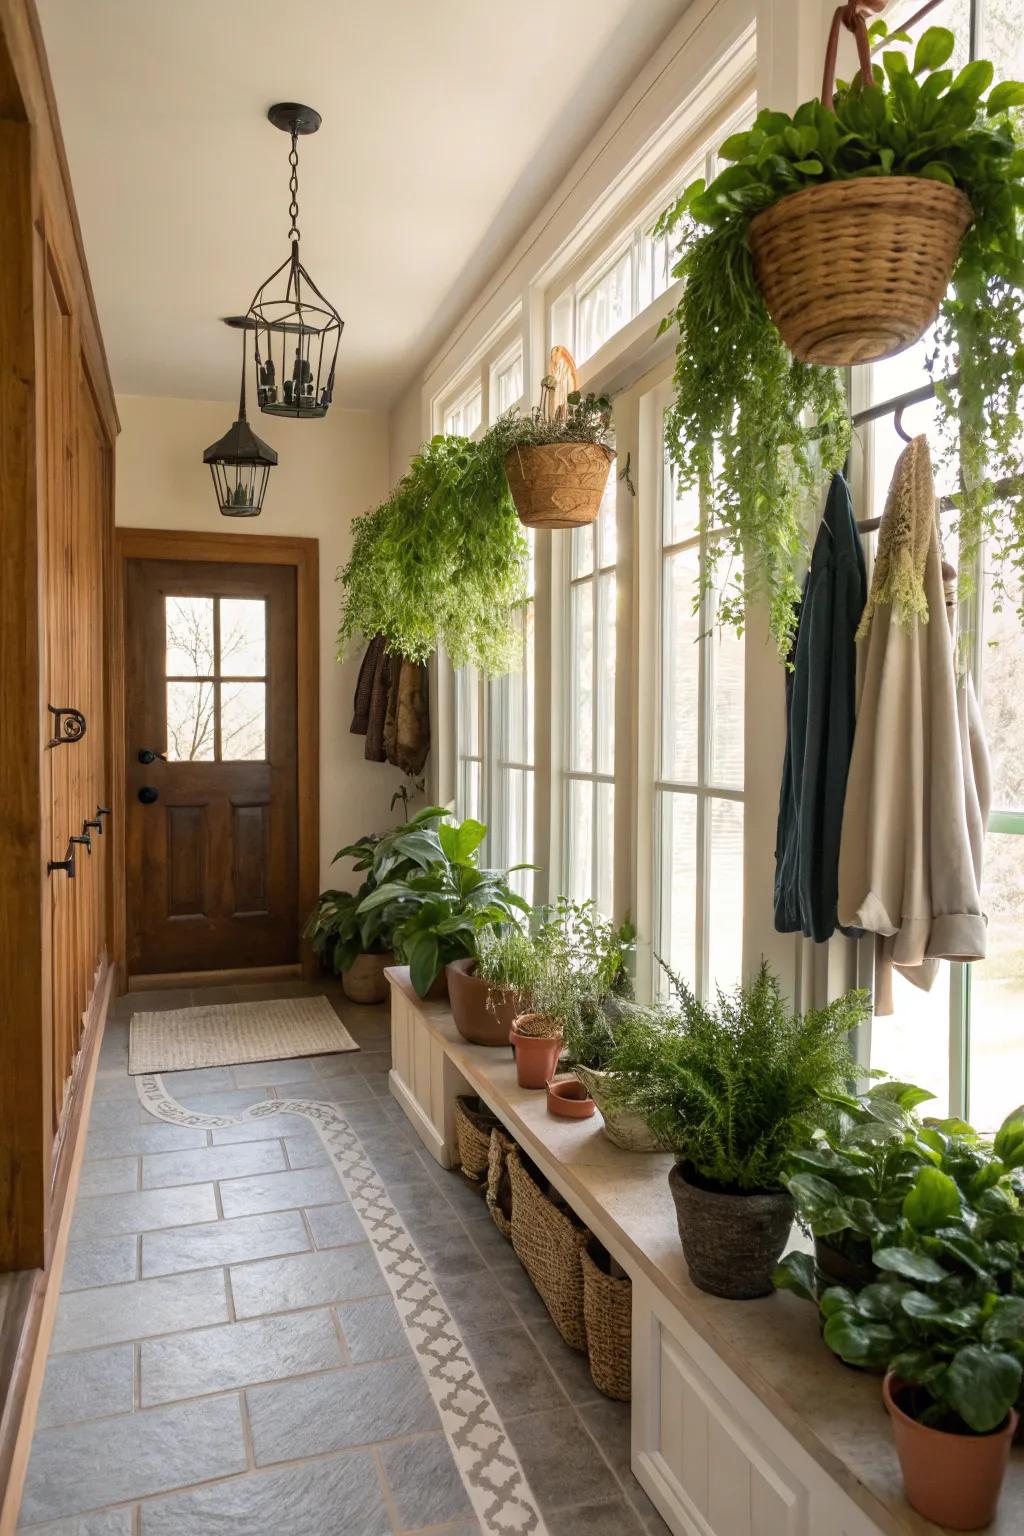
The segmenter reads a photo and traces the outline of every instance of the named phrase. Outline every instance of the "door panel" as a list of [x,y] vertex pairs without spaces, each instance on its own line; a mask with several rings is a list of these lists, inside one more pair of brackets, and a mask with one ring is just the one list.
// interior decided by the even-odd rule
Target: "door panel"
[[[127,892],[130,972],[137,974],[284,964],[298,959],[296,736],[296,597],[294,567],[132,559],[128,565],[127,653],[138,661],[129,674],[126,747],[128,825]],[[156,754],[152,763],[138,761],[143,750]]]

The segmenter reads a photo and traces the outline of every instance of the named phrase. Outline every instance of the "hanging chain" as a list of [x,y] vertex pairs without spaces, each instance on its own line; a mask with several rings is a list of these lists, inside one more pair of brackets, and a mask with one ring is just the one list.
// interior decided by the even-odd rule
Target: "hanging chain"
[[298,216],[298,163],[297,132],[293,129],[291,136],[291,148],[288,159],[291,170],[289,185],[291,196],[289,211],[291,222],[288,238],[298,243],[300,237],[300,233],[297,222]]

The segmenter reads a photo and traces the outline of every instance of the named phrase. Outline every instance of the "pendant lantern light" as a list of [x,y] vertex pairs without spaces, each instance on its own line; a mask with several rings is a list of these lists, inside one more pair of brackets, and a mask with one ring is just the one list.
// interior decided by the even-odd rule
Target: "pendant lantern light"
[[203,460],[210,468],[221,515],[233,517],[255,517],[261,513],[270,470],[278,463],[278,454],[254,433],[247,422],[245,396],[245,334],[243,330],[243,357],[238,418],[223,437],[205,450]]
[[268,118],[274,126],[290,134],[290,254],[257,291],[247,316],[254,333],[258,405],[266,414],[299,418],[324,417],[333,397],[337,353],[344,322],[332,304],[324,296],[300,261],[300,232],[298,226],[298,138],[318,131],[322,117],[312,108],[294,103],[280,103],[270,108]]

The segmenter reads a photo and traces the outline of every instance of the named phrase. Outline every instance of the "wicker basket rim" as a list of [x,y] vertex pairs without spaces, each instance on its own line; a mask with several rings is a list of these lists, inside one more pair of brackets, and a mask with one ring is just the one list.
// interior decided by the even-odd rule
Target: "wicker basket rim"
[[[512,1030],[518,1034],[521,1021],[549,1018],[544,1013],[536,1010],[527,1010],[515,1016],[512,1022]],[[561,1038],[561,1029],[556,1025],[552,1033],[548,1035],[537,1036],[524,1033],[524,1038],[535,1039],[545,1039],[552,1040],[556,1038]]]
[[609,464],[616,458],[616,451],[607,445],[587,440],[563,440],[557,442],[541,444],[525,444],[513,446],[506,455],[505,464],[515,457],[549,456],[551,450],[560,450],[564,448],[570,448],[590,450],[603,454]]
[[[966,221],[965,227],[975,219],[974,209],[966,195],[958,188],[924,177],[901,176],[897,177],[855,178],[809,186],[788,194],[755,215],[750,222],[750,232],[761,231],[810,205],[825,206],[837,204],[877,206],[880,202],[904,200],[912,190],[915,201],[945,202],[950,211],[956,209]],[[919,195],[926,191],[925,199]]]

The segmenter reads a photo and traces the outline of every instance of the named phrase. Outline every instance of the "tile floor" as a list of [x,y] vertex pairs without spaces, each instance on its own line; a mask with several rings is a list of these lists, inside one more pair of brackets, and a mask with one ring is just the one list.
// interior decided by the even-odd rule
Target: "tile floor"
[[[82,1176],[19,1527],[42,1536],[297,1536],[479,1536],[479,1528],[380,1268],[312,1124],[288,1115],[210,1131],[157,1122],[143,1110],[126,1068],[130,1010],[183,1006],[212,992],[131,994],[114,1004],[103,1043]],[[563,1344],[517,1260],[460,1174],[444,1172],[424,1151],[388,1092],[389,1034],[385,1009],[361,1008],[336,998],[336,1007],[362,1048],[358,1054],[164,1074],[166,1090],[190,1109],[228,1115],[280,1093],[343,1105],[443,1293],[522,1463],[552,1536],[638,1536],[667,1530],[629,1471],[629,1409],[596,1393],[584,1360]],[[217,989],[229,1001],[310,991],[296,982],[275,987]]]

